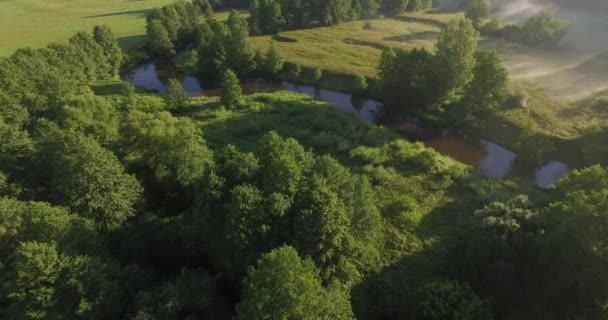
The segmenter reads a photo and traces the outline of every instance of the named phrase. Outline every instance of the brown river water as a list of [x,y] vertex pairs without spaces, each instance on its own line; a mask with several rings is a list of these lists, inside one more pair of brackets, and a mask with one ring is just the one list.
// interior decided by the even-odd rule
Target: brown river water
[[[456,160],[475,167],[491,178],[520,177],[532,180],[541,188],[546,188],[553,184],[571,171],[570,167],[565,163],[558,161],[551,161],[539,167],[526,163],[518,158],[517,154],[495,143],[472,136],[451,128],[443,128],[428,124],[415,118],[410,117],[382,125],[411,141],[420,141],[442,154],[449,156]],[[250,94],[283,90],[306,94],[328,103],[338,110],[349,113],[367,123],[375,123],[375,111],[382,105],[379,101],[355,97],[351,94],[305,85],[301,85],[286,81],[276,81],[255,79],[242,82],[243,94]],[[126,78],[133,84],[138,87],[157,91],[161,93],[166,92],[166,83],[169,78],[180,79],[184,88],[190,96],[216,96],[220,94],[219,89],[205,86],[195,77],[181,76],[173,64],[150,63],[134,69]]]

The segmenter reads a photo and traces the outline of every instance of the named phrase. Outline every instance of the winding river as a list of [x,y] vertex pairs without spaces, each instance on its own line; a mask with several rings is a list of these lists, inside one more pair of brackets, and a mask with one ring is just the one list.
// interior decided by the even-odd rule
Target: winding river
[[[570,168],[567,164],[557,161],[551,161],[540,167],[535,166],[520,160],[517,154],[497,144],[448,128],[443,128],[427,124],[415,118],[405,118],[393,123],[383,124],[388,128],[398,133],[408,140],[421,141],[426,145],[442,154],[449,156],[459,161],[478,168],[487,176],[492,178],[521,177],[533,180],[540,187],[545,189],[570,172]],[[327,102],[340,111],[350,113],[366,123],[374,123],[374,113],[382,103],[368,99],[360,99],[346,93],[304,85],[300,85],[286,81],[271,81],[258,79],[245,82],[242,85],[244,94],[284,90],[306,94],[320,100]],[[216,88],[207,89],[196,77],[182,76],[172,64],[162,64],[157,62],[141,66],[133,70],[127,77],[133,85],[162,93],[166,92],[166,83],[169,78],[180,79],[183,86],[190,96],[217,96],[221,92]]]

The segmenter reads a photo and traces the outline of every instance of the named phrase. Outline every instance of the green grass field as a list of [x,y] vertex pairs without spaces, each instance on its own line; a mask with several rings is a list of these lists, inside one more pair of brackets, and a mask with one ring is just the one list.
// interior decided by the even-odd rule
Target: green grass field
[[172,0],[141,0],[137,1],[129,0],[9,0],[0,2],[0,56],[8,56],[18,48],[27,47],[41,47],[51,42],[64,40],[77,31],[89,30],[95,25],[105,24],[111,27],[123,47],[130,48],[140,45],[145,41],[145,15],[151,8],[161,6],[174,1]]
[[[589,102],[606,92],[608,75],[608,55],[600,53],[586,54],[573,50],[556,50],[527,47],[499,40],[481,38],[480,48],[497,50],[510,73],[514,90],[526,92],[529,97],[527,107],[500,111],[490,118],[466,123],[453,124],[467,131],[498,142],[513,149],[517,149],[517,138],[522,128],[532,127],[534,132],[556,142],[560,151],[565,144],[574,150],[581,146],[581,138],[608,120],[607,112],[600,112]],[[351,75],[359,73],[371,78],[376,78],[376,69],[382,49],[388,47],[408,49],[422,47],[432,50],[437,34],[444,23],[455,18],[462,17],[462,13],[446,13],[434,11],[409,13],[390,18],[350,22],[330,27],[282,32],[279,37],[265,36],[252,38],[254,47],[265,50],[273,38],[287,61],[309,68],[319,68],[333,73]],[[580,152],[573,152],[571,156],[561,151],[560,158],[572,162],[580,157]],[[441,120],[445,115],[423,115],[427,117],[436,117]],[[332,84],[332,77],[328,77],[322,84]],[[339,84],[336,89],[344,89]]]

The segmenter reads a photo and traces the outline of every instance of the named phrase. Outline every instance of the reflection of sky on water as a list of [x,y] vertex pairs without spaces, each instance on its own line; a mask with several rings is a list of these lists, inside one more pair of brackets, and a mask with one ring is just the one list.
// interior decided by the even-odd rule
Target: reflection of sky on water
[[[518,164],[524,170],[514,170],[517,157],[515,153],[501,146],[488,141],[469,137],[457,131],[425,125],[422,121],[414,118],[407,118],[385,126],[397,132],[405,138],[416,141],[421,141],[440,153],[451,157],[461,162],[477,167],[487,176],[493,178],[503,178],[514,174],[533,179],[539,187],[546,188],[568,173],[571,169],[565,164],[554,160],[539,168]],[[326,89],[322,89],[307,85],[300,85],[289,82],[268,81],[257,79],[242,83],[243,94],[251,94],[259,92],[271,92],[279,90],[284,90],[306,94],[314,98],[322,100],[331,104],[340,111],[352,114],[366,123],[373,123],[376,109],[381,104],[375,100],[356,98],[350,94]],[[166,92],[166,86],[159,77],[156,66],[152,64],[148,64],[135,69],[127,78],[133,85],[162,93]],[[220,94],[220,90],[216,88],[205,89],[196,77],[182,77],[182,85],[190,96],[216,96]]]

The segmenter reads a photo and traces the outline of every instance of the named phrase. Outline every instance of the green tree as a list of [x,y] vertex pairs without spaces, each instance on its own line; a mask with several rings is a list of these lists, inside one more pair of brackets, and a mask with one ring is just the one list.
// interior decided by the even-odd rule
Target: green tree
[[108,61],[111,66],[112,67],[110,71],[111,75],[115,76],[119,75],[123,60],[123,56],[122,52],[114,35],[110,28],[106,26],[95,26],[93,30],[93,37],[96,42],[101,46]]
[[167,30],[161,21],[157,19],[153,19],[148,23],[147,28],[147,32],[149,44],[150,49],[153,54],[164,57],[168,57],[175,54],[174,46]]
[[208,17],[212,17],[213,15],[213,8],[209,1],[207,0],[194,0],[193,3],[196,6],[198,6],[203,14]]
[[367,90],[368,86],[368,84],[366,78],[361,74],[356,74],[353,79],[352,85],[352,89],[356,92],[359,93],[363,93]]
[[50,196],[56,202],[69,207],[80,214],[95,221],[100,229],[114,229],[118,227],[136,212],[134,207],[142,192],[141,187],[135,177],[125,173],[125,169],[114,154],[100,146],[96,141],[88,137],[78,135],[72,132],[63,132],[51,124],[38,130],[38,153],[39,163],[48,163],[39,170],[43,170],[50,165],[49,172],[40,175],[50,175],[52,183],[49,187],[51,192]]
[[224,74],[221,82],[222,92],[220,99],[221,103],[225,106],[229,108],[236,108],[240,106],[242,98],[242,90],[238,79],[235,73],[228,69]]
[[263,62],[262,68],[264,73],[268,75],[275,75],[280,72],[283,68],[285,62],[276,45],[273,40],[264,57]]
[[569,22],[566,20],[560,19],[545,11],[543,11],[527,20],[522,29],[523,42],[533,45],[548,44],[556,44],[566,33]]
[[473,73],[474,77],[467,87],[463,100],[467,112],[471,113],[480,110],[496,110],[502,106],[506,101],[508,97],[508,72],[495,51],[480,50],[476,54],[476,61]]
[[469,5],[466,12],[465,17],[471,20],[475,28],[478,29],[482,26],[484,21],[489,18],[489,6],[487,0],[472,0]]
[[311,260],[307,259],[302,260],[294,249],[290,247],[281,247],[262,256],[255,266],[249,269],[245,283],[242,301],[237,306],[237,319],[259,319],[263,318],[280,319],[349,319],[353,317],[349,300],[348,294],[337,289],[327,289],[323,288],[316,268]]
[[146,168],[141,174],[147,186],[159,183],[170,189],[178,187],[183,188],[188,187],[198,182],[213,165],[212,152],[205,144],[200,131],[189,118],[176,118],[167,112],[147,113],[135,110],[129,113],[122,129],[123,145],[126,152],[126,160],[134,166]]
[[164,98],[166,106],[168,110],[175,110],[184,105],[188,101],[189,97],[187,93],[184,89],[182,85],[178,80],[174,79],[169,79],[167,86],[167,93]]
[[469,19],[456,19],[449,22],[439,33],[435,47],[436,51],[436,78],[435,85],[436,107],[442,107],[459,101],[466,87],[473,79],[473,72],[475,65],[475,56],[479,35]]
[[10,277],[5,283],[8,292],[7,297],[9,302],[8,313],[15,319],[100,319],[118,317],[120,292],[117,283],[111,280],[112,268],[98,259],[85,256],[69,256],[59,253],[54,243],[26,242],[19,246]]
[[87,58],[95,67],[95,78],[100,79],[105,79],[113,76],[113,67],[107,57],[105,56],[103,47],[95,41],[89,33],[83,32],[78,32],[69,39],[69,43],[84,52]]
[[396,15],[405,12],[405,11],[408,6],[409,0],[383,0],[382,10],[385,14],[390,15]]
[[301,75],[301,68],[299,64],[293,64],[291,67],[289,75],[290,75],[290,78],[294,80],[299,78]]
[[447,319],[460,320],[490,320],[492,317],[487,306],[473,291],[468,285],[448,280],[441,280],[428,283],[421,292],[420,312],[421,318],[427,320],[443,320]]
[[320,83],[321,80],[323,76],[322,70],[318,68],[316,70],[315,68],[313,75],[313,79],[316,83]]

